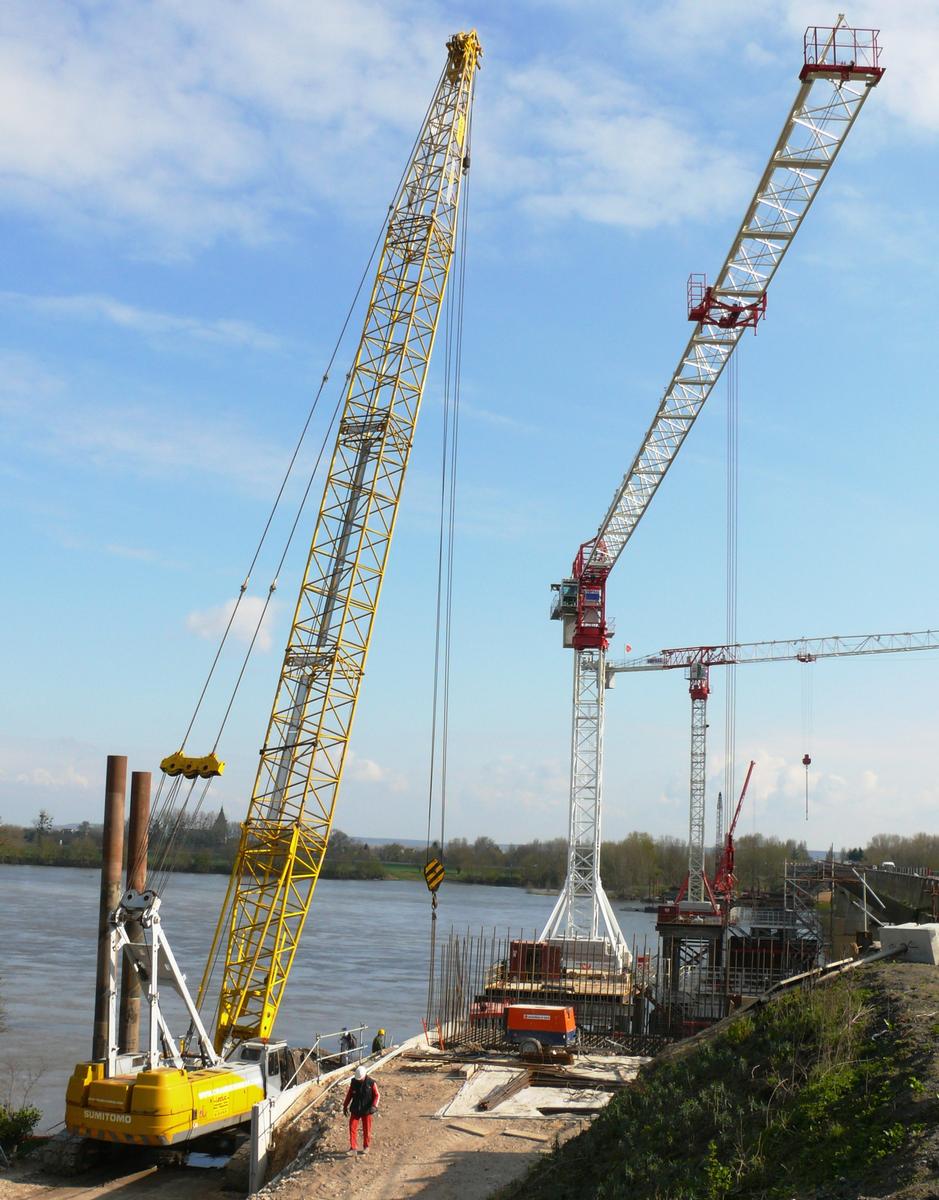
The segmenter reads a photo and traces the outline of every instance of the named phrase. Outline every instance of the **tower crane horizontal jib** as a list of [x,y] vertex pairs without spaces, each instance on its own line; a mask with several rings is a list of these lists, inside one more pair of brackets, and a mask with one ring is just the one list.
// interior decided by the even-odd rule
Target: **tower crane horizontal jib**
[[813,662],[819,659],[939,649],[939,631],[924,631],[777,640],[727,645],[704,646],[664,649],[652,655],[605,664],[608,679],[620,673],[689,668],[696,665],[710,666],[733,665],[781,661]]

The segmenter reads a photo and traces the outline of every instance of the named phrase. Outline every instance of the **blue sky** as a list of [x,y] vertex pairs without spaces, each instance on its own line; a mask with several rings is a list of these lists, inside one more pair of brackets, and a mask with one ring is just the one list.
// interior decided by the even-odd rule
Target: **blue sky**
[[[804,3],[450,3],[176,0],[139,4],[8,1],[0,15],[0,218],[3,222],[0,487],[6,528],[0,817],[28,821],[44,806],[60,821],[98,818],[106,752],[125,752],[143,770],[176,748],[212,653],[220,611],[236,594],[265,514],[455,30],[476,25],[485,50],[476,103],[465,324],[448,834],[512,841],[565,833],[571,662],[547,616],[548,591],[597,524],[652,415],[688,334],[683,292],[689,271],[716,272],[796,91],[804,26],[833,16]],[[767,321],[740,349],[739,635],[742,640],[928,628],[935,623],[936,411],[928,365],[933,344],[939,13],[933,4],[861,2],[846,15],[854,25],[881,27],[886,70],[770,291]],[[803,668],[793,663],[738,671],[738,757],[757,759],[747,829],[852,845],[879,831],[931,829],[936,803],[933,655],[823,662],[813,668],[814,727],[802,732]],[[338,827],[362,835],[420,837],[426,817],[442,371],[440,357],[431,372],[337,818]],[[719,385],[618,567],[609,591],[618,652],[723,640],[725,386]],[[636,828],[681,835],[687,827],[688,698],[679,674],[622,678],[608,698],[605,833],[617,838]],[[212,798],[238,817],[249,794],[305,548],[300,544],[281,577],[274,617],[251,668],[222,749],[229,765]],[[717,675],[711,709],[711,793],[721,786],[723,695]],[[813,754],[811,821],[803,821],[801,755]],[[273,565],[256,571],[249,594],[264,594]]]

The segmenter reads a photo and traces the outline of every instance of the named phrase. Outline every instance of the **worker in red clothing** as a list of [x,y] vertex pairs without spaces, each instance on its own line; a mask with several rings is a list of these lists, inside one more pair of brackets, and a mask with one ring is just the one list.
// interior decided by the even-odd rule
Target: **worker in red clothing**
[[357,1132],[360,1119],[363,1126],[363,1154],[370,1148],[372,1116],[378,1108],[380,1097],[378,1086],[368,1074],[364,1066],[358,1066],[350,1083],[343,1104],[343,1113],[349,1115],[350,1154],[357,1153]]

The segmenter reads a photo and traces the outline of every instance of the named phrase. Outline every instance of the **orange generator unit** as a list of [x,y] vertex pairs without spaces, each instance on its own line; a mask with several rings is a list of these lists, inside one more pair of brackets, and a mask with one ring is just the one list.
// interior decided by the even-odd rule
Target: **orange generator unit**
[[506,1040],[517,1045],[521,1053],[540,1053],[544,1048],[551,1047],[571,1048],[577,1041],[577,1026],[573,1007],[557,1005],[512,1004],[505,1007],[504,1014],[504,1024]]

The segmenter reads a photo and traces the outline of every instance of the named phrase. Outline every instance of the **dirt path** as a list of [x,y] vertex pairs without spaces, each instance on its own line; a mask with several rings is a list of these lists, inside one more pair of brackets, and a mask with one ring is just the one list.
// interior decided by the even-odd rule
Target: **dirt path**
[[[446,1065],[430,1070],[417,1068],[395,1059],[376,1075],[382,1095],[380,1112],[374,1121],[372,1147],[367,1155],[348,1156],[348,1125],[340,1110],[344,1088],[328,1096],[320,1112],[326,1123],[325,1135],[318,1149],[295,1164],[287,1176],[261,1193],[275,1200],[310,1200],[333,1197],[354,1200],[390,1200],[421,1196],[444,1200],[486,1200],[497,1188],[521,1175],[540,1153],[577,1132],[583,1126],[583,1118],[541,1120],[435,1119],[433,1114],[455,1095],[464,1080]],[[231,1200],[233,1193],[224,1191],[221,1169],[146,1168],[129,1153],[126,1160],[67,1179],[51,1176],[25,1161],[11,1170],[0,1171],[0,1200],[198,1200]],[[532,1138],[507,1135],[532,1133]]]
[[[356,1200],[394,1200],[425,1195],[440,1200],[485,1200],[500,1186],[521,1175],[538,1155],[551,1147],[556,1139],[565,1140],[582,1126],[582,1119],[524,1120],[500,1120],[493,1118],[438,1120],[432,1115],[454,1096],[464,1079],[450,1075],[446,1066],[436,1071],[415,1071],[398,1060],[376,1076],[381,1090],[381,1109],[374,1121],[372,1147],[367,1155],[348,1156],[348,1124],[341,1112],[341,1095],[334,1098],[327,1107],[328,1127],[320,1149],[285,1178],[264,1192],[277,1200],[341,1197]],[[532,1139],[507,1135],[507,1131],[535,1135]]]
[[224,1196],[221,1187],[222,1170],[214,1169],[136,1167],[131,1159],[125,1164],[115,1164],[80,1173],[69,1180],[38,1171],[25,1161],[11,1170],[0,1171],[0,1200],[98,1200],[106,1197],[110,1200],[191,1200]]

